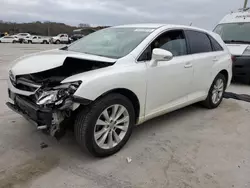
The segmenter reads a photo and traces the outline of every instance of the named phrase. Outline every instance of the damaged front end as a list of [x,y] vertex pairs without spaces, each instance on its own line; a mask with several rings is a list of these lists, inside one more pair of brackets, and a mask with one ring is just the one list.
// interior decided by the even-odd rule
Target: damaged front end
[[112,65],[111,63],[86,60],[81,60],[73,58],[66,58],[62,66],[47,70],[30,74],[16,75],[15,77],[10,70],[9,81],[9,87],[8,91],[10,100],[12,98],[13,103],[10,102],[6,103],[9,108],[25,117],[28,120],[35,124],[38,129],[46,130],[51,135],[57,137],[58,133],[60,136],[60,131],[64,131],[64,121],[71,120],[69,122],[73,124],[72,116],[74,111],[81,105],[88,105],[93,101],[74,96],[74,94],[81,84],[81,81],[76,81],[69,83],[62,83],[63,80],[73,75],[106,67]]
[[[50,135],[56,137],[64,130],[62,126],[63,122],[71,117],[73,111],[80,105],[79,100],[73,96],[74,93],[77,89],[81,83],[81,81],[76,82],[64,84],[58,86],[52,87],[44,87],[42,86],[38,89],[37,89],[33,95],[27,96],[16,94],[9,90],[9,96],[14,102],[14,104],[8,102],[7,104],[11,109],[20,114],[30,121],[36,125],[38,129],[46,130]],[[85,100],[85,104],[92,101]]]

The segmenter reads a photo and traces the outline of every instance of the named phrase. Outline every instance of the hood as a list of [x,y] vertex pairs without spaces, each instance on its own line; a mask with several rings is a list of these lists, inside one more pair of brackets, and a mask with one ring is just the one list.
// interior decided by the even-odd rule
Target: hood
[[27,74],[36,73],[59,67],[63,65],[66,58],[73,58],[83,60],[88,60],[100,62],[113,63],[117,60],[115,59],[109,58],[92,55],[63,50],[55,49],[57,50],[52,50],[38,53],[22,57],[16,60],[16,64],[13,66],[11,70],[14,76]]
[[227,46],[229,50],[232,55],[242,55],[246,49],[249,45],[247,44],[227,44]]

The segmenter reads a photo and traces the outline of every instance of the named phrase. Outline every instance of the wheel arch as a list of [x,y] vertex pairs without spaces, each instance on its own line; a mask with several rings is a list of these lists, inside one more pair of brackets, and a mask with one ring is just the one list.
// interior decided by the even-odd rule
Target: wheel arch
[[117,88],[115,89],[114,89],[107,91],[98,97],[97,96],[96,100],[103,97],[104,96],[105,96],[112,93],[118,93],[125,96],[126,97],[130,100],[134,108],[135,112],[135,115],[136,123],[140,115],[140,103],[138,98],[136,94],[132,91],[128,89],[124,88]]
[[225,77],[227,85],[228,85],[229,79],[229,74],[227,70],[225,69],[224,69],[220,71],[216,76],[219,74],[221,74]]

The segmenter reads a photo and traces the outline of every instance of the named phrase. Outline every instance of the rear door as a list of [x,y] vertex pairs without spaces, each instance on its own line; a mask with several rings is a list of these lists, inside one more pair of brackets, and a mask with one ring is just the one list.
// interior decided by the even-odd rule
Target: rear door
[[41,37],[39,36],[38,35],[37,43],[42,43],[43,42]]
[[38,43],[38,37],[36,36],[35,35],[32,39],[33,44],[34,43]]
[[194,71],[194,75],[192,84],[192,88],[193,90],[189,97],[189,100],[193,100],[201,97],[207,95],[208,89],[210,88],[211,84],[212,72],[214,63],[219,60],[218,59],[218,54],[217,52],[213,50],[213,45],[212,47],[211,41],[207,33],[199,31],[193,30],[186,30],[185,33],[187,37],[189,48],[189,54],[192,54],[193,58],[192,64],[193,64]]

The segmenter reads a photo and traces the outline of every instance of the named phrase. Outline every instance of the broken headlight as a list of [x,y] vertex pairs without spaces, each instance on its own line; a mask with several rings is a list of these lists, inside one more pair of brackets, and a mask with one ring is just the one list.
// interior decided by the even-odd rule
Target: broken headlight
[[63,84],[52,88],[47,88],[41,89],[37,92],[36,97],[36,103],[39,105],[48,105],[52,104],[59,105],[63,103],[65,99],[75,93],[81,83],[79,80],[78,82],[68,83]]

